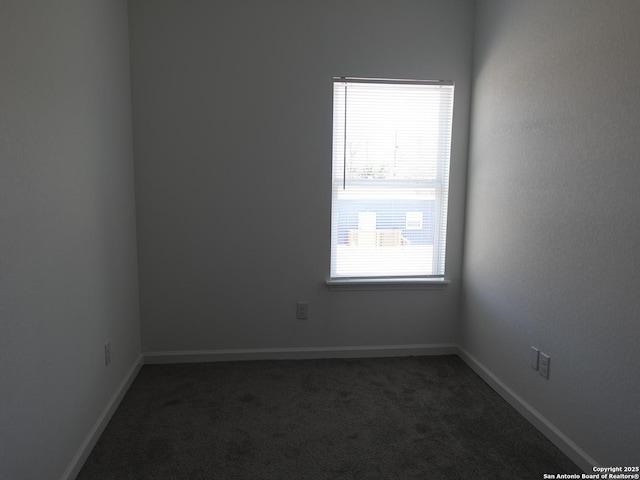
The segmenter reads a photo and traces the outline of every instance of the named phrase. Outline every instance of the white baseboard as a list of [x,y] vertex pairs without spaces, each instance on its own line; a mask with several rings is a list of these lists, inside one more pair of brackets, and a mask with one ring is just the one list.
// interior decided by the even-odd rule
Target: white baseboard
[[593,466],[600,466],[597,462],[571,440],[539,412],[512,390],[474,357],[466,351],[460,347],[457,347],[457,355],[471,368],[492,388],[503,398],[577,465],[587,473],[593,473]]
[[62,475],[60,480],[73,480],[76,478],[89,455],[97,442],[130,386],[144,363],[144,356],[140,354],[129,370],[93,426],[65,471]]
[[417,345],[405,345],[330,347],[273,348],[265,349],[240,349],[189,351],[165,351],[144,353],[145,364],[185,363],[254,360],[316,359],[325,358],[354,358],[377,357],[410,356],[438,355],[457,354],[457,346],[453,344],[419,344]]

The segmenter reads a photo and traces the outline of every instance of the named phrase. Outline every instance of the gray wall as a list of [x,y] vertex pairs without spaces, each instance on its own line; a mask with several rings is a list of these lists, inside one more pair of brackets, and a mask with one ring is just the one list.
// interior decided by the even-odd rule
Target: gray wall
[[[5,0],[0,1],[0,231],[0,479],[58,479],[140,353],[138,313],[127,19],[126,2],[113,0],[48,2]],[[112,365],[104,367],[103,344],[110,339],[112,346]]]
[[[460,326],[461,345],[602,465],[637,464],[640,447],[640,325],[638,315],[640,308],[640,223],[639,219],[640,139],[640,3],[634,0],[596,1],[575,0],[513,1],[478,1],[464,279],[464,313]],[[551,356],[550,379],[545,380],[528,366],[529,345],[535,345]]]
[[[472,3],[465,0],[393,1],[222,1],[134,0],[130,2],[130,20],[142,322],[144,351],[361,346],[447,343],[455,341],[460,283],[473,14]],[[332,77],[337,75],[437,79],[456,81],[447,272],[453,284],[444,291],[369,292],[329,292],[323,283],[329,274]],[[310,320],[295,321],[295,301],[310,301]]]

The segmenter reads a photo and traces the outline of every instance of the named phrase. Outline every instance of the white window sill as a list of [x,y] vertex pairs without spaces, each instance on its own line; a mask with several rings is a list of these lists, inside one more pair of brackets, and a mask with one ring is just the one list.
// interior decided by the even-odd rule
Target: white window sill
[[400,278],[348,278],[328,279],[325,283],[330,291],[354,291],[377,290],[411,290],[434,289],[444,289],[452,282],[443,278]]

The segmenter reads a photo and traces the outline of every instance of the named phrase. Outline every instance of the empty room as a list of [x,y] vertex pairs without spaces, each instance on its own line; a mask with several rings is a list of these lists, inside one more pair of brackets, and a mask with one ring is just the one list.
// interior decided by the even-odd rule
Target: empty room
[[10,480],[161,479],[445,479],[640,478],[640,1],[629,0],[0,0],[0,478]]

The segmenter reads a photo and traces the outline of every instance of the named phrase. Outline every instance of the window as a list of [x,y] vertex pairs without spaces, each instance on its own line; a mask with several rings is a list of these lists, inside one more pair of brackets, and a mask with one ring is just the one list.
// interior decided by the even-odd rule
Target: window
[[331,257],[331,280],[367,281],[376,280],[444,279],[448,188],[454,87],[452,82],[348,78],[334,78]]

